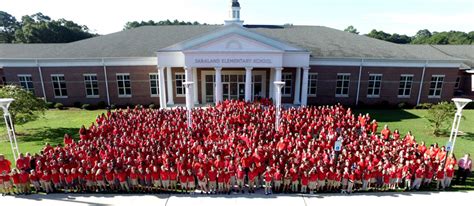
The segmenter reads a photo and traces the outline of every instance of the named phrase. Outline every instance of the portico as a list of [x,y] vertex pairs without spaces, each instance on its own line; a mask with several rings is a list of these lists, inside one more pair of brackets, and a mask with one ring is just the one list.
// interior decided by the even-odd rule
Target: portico
[[[292,103],[306,105],[305,97],[307,93],[307,78],[308,73],[304,71],[301,79],[301,68],[309,68],[310,51],[255,33],[237,24],[231,24],[225,26],[221,29],[197,38],[178,43],[169,47],[157,51],[158,68],[166,68],[167,89],[160,90],[160,98],[166,99],[165,91],[176,93],[176,89],[170,88],[170,82],[178,82],[170,75],[172,68],[184,68],[185,81],[194,83],[190,90],[193,104],[215,103],[228,99],[242,99],[250,101],[260,98],[274,98],[274,81],[282,81],[282,75],[286,68],[296,71],[295,75],[289,76],[294,84],[285,86],[290,87],[293,99]],[[174,104],[173,95],[168,95],[168,104]]]

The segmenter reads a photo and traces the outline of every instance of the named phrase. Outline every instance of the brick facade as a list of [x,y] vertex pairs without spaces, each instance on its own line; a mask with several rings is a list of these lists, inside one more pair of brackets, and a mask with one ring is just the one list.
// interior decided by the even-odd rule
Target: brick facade
[[[42,67],[43,81],[47,101],[60,102],[68,106],[72,106],[75,102],[95,104],[101,101],[107,102],[105,79],[103,67]],[[358,103],[367,105],[385,103],[396,104],[404,102],[414,106],[417,102],[423,68],[364,67],[362,71]],[[152,103],[159,106],[159,96],[151,96],[149,73],[158,73],[156,66],[107,66],[107,72],[110,100],[111,104],[120,105],[127,105],[140,104],[147,105]],[[359,71],[359,67],[349,66],[312,66],[308,73],[318,73],[317,96],[308,96],[308,104],[319,105],[341,103],[345,105],[356,105]],[[451,99],[454,95],[456,78],[461,77],[459,88],[463,90],[466,95],[473,95],[471,88],[471,75],[463,72],[456,68],[426,68],[420,102],[435,102]],[[18,74],[31,74],[35,96],[44,97],[38,67],[24,67],[22,68],[3,68],[4,77],[8,84],[19,84]],[[117,78],[117,73],[130,73],[132,97],[119,97],[118,93]],[[65,79],[68,94],[66,98],[55,98],[51,78],[51,74],[63,74]],[[84,74],[96,74],[98,79],[99,97],[95,98],[87,98],[85,89]],[[349,93],[347,97],[336,97],[335,93],[338,72],[350,74]],[[382,74],[380,96],[375,98],[367,97],[369,74]],[[432,75],[445,75],[440,98],[429,98],[428,94]],[[398,97],[398,92],[401,74],[413,75],[413,81],[409,97],[403,98]],[[172,68],[173,99],[175,104],[185,104],[185,96],[176,95],[175,73],[184,73],[184,68]],[[282,103],[293,103],[296,83],[296,68],[285,68],[282,73],[291,73],[292,79],[292,92],[291,97],[282,97]],[[198,100],[202,103],[202,86],[201,71],[214,71],[214,68],[199,68],[197,72]],[[265,92],[267,97],[269,96],[270,75],[270,68],[256,68],[252,71],[266,71],[266,88]],[[224,68],[223,71],[230,71],[234,70],[245,71],[244,69],[228,69]],[[165,69],[165,82],[167,73]]]

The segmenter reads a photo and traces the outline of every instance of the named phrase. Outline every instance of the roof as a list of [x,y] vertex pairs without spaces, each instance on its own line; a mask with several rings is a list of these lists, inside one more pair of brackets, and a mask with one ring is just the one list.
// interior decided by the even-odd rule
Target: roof
[[[363,35],[358,35],[322,26],[286,26],[264,25],[244,25],[250,31],[304,48],[311,52],[312,57],[331,58],[356,58],[418,60],[453,60],[466,59],[474,63],[474,45],[460,46],[402,45],[371,38]],[[91,58],[124,57],[156,57],[155,52],[171,45],[203,35],[222,28],[222,25],[178,25],[176,26],[145,26],[87,39],[70,43],[58,44],[0,44],[0,58]]]

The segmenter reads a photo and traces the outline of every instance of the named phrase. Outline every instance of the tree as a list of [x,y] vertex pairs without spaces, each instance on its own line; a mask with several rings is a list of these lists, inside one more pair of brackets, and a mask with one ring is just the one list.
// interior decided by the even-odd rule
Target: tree
[[13,16],[6,12],[2,11],[0,11],[0,43],[9,43],[13,41],[14,39],[14,34],[16,30],[20,27],[19,23],[14,16]]
[[124,31],[125,30],[136,28],[142,26],[148,26],[167,25],[201,25],[198,21],[190,22],[180,21],[176,19],[172,21],[171,22],[168,18],[167,20],[161,21],[156,22],[152,20],[147,21],[143,21],[139,22],[137,21],[127,22],[124,27]]
[[15,85],[8,85],[0,88],[0,98],[13,98],[14,100],[9,107],[9,111],[13,122],[18,125],[24,124],[24,123],[35,120],[42,116],[47,107],[45,102],[41,99],[39,99],[32,94],[31,92],[27,91],[20,87]]
[[344,30],[344,31],[355,34],[359,34],[359,33],[355,27],[351,25],[349,26],[345,29]]
[[389,40],[391,36],[391,35],[382,31],[378,31],[374,29],[369,33],[365,35],[372,38],[381,39],[379,40],[389,41]]
[[445,126],[450,124],[447,124],[453,115],[456,109],[455,110],[455,105],[452,103],[445,102],[441,102],[435,105],[433,105],[429,110],[428,108],[428,113],[426,117],[430,124],[433,130],[433,134],[437,136],[441,134],[442,134],[442,129],[444,129],[444,125]]

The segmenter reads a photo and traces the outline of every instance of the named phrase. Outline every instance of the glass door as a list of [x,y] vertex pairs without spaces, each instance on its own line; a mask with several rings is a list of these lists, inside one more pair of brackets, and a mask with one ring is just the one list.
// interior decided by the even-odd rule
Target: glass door
[[245,83],[239,83],[238,86],[238,99],[245,99]]
[[223,91],[223,100],[230,99],[230,84],[228,83],[222,83]]

